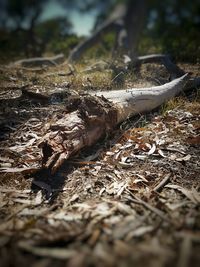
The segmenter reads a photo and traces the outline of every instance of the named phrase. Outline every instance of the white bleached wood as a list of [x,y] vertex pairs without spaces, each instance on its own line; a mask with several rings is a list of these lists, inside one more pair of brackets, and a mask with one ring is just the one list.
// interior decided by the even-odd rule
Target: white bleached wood
[[163,85],[154,87],[146,88],[134,88],[126,90],[102,91],[103,92],[91,93],[91,94],[104,97],[111,101],[115,104],[118,111],[118,123],[119,123],[134,115],[150,111],[154,109],[162,104],[182,91],[188,79],[188,74],[183,75],[183,76]]

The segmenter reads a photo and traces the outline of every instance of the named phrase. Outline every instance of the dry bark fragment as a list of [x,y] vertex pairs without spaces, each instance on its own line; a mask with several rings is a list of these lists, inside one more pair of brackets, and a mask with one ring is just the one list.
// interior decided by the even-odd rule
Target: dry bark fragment
[[60,119],[51,124],[47,133],[44,137],[40,144],[43,154],[43,160],[42,165],[46,168],[50,168],[54,172],[61,166],[65,159],[68,159],[70,155],[74,154],[82,148],[94,144],[98,140],[106,133],[111,131],[117,124],[117,111],[113,104],[107,100],[101,97],[91,96],[85,96],[76,101],[75,111],[66,114]]

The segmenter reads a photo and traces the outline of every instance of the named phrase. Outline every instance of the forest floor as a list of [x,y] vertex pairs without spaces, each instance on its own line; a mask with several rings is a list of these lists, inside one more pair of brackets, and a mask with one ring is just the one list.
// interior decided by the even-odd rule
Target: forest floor
[[[121,124],[111,136],[107,136],[97,144],[73,157],[53,176],[47,173],[33,174],[34,168],[41,164],[41,154],[38,144],[53,117],[61,117],[65,110],[65,100],[68,96],[95,90],[118,88],[145,87],[166,82],[169,78],[163,66],[154,64],[146,64],[136,73],[112,77],[111,72],[104,70],[102,66],[94,71],[88,69],[84,71],[85,66],[76,66],[77,71],[64,64],[56,67],[28,69],[15,66],[0,66],[0,122],[1,128],[0,165],[0,256],[1,266],[59,267],[106,266],[145,266],[154,267],[175,266],[180,267],[199,266],[200,262],[200,151],[199,120],[200,108],[199,93],[197,88],[171,100],[159,109],[145,115],[140,115]],[[200,65],[184,64],[178,65],[186,72],[191,72],[193,76],[200,76]],[[36,93],[40,97],[22,95],[23,88]],[[51,101],[46,101],[45,95],[51,95]]]

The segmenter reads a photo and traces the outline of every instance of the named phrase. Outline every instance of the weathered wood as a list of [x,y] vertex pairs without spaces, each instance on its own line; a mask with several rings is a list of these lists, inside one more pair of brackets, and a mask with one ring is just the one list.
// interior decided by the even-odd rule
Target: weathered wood
[[42,148],[43,156],[43,161],[42,163],[43,167],[47,168],[54,172],[61,166],[63,162],[82,148],[85,147],[90,146],[98,140],[106,133],[110,132],[117,124],[117,110],[113,104],[106,99],[101,97],[91,96],[85,96],[75,99],[70,104],[70,110],[76,110],[66,114],[60,119],[56,121],[51,124],[47,133],[44,137],[39,146]]
[[163,103],[176,95],[181,92],[184,88],[188,79],[188,74],[183,75],[183,76],[163,85],[154,87],[146,88],[135,88],[126,90],[106,91],[96,93],[94,94],[98,96],[102,96],[111,101],[117,106],[118,114],[117,119],[118,123],[119,123],[134,115],[150,111],[161,105]]
[[144,24],[146,17],[147,4],[148,0],[138,0],[134,1],[130,0],[127,3],[127,10],[126,14],[124,18],[124,27],[127,33],[127,47],[125,47],[124,53],[128,54],[131,58],[132,59],[138,55],[138,45],[141,34]]
[[161,86],[148,88],[144,88],[124,90],[98,92],[91,95],[83,96],[74,100],[74,103],[69,104],[74,108],[74,111],[68,113],[58,120],[51,124],[47,133],[44,137],[40,144],[43,154],[43,167],[50,169],[53,173],[62,165],[64,161],[84,147],[90,146],[107,133],[111,131],[121,122],[134,115],[147,112],[157,107],[183,90],[188,79],[187,74],[168,83]]
[[[161,54],[150,54],[152,55],[148,55],[136,57],[132,59],[128,56],[124,55],[123,65],[120,65],[120,71],[119,70],[114,64],[110,64],[106,62],[100,61],[93,64],[84,70],[83,72],[88,73],[90,73],[94,71],[101,71],[106,69],[110,69],[114,71],[115,73],[116,69],[118,73],[122,71],[125,73],[134,68],[138,69],[142,64],[153,63],[162,64],[166,69],[170,75],[170,80],[183,76],[185,73],[182,69],[177,66],[171,59],[169,55]],[[198,87],[198,79],[196,78],[197,79],[192,79],[192,83],[196,82],[196,83]]]

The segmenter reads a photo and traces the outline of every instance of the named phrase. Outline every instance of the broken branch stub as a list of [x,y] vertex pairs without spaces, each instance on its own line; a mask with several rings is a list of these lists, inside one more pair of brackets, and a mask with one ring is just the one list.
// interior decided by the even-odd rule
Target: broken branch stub
[[184,87],[188,78],[187,74],[181,77],[161,86],[146,88],[99,92],[93,93],[93,95],[86,95],[69,102],[67,109],[70,113],[64,114],[62,118],[52,123],[43,139],[40,143],[40,147],[42,148],[43,157],[42,164],[44,168],[48,168],[54,173],[62,165],[64,161],[84,147],[87,147],[92,145],[107,133],[113,130],[116,125],[121,122],[132,116],[152,110],[179,93]]
[[182,76],[186,73],[176,65],[171,59],[169,55],[161,54],[150,54],[152,55],[140,56],[129,62],[130,67],[133,66],[139,66],[146,63],[160,63],[164,65],[169,73],[171,77],[171,80]]

